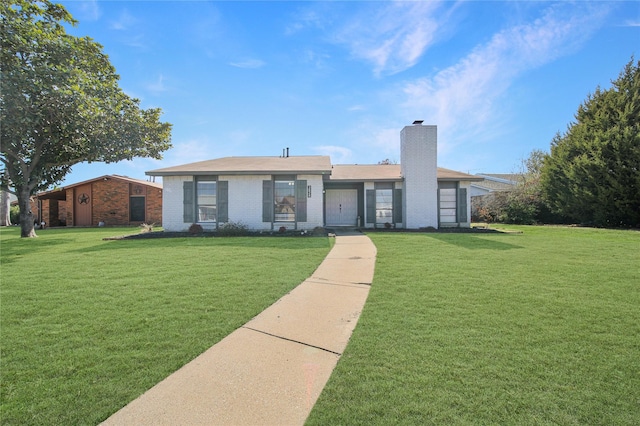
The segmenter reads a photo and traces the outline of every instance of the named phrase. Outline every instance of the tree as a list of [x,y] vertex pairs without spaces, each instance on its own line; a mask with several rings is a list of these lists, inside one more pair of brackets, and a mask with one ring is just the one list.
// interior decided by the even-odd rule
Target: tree
[[170,138],[171,124],[159,122],[161,109],[140,109],[139,100],[128,97],[118,86],[119,77],[99,44],[87,37],[79,38],[66,33],[63,23],[75,25],[76,21],[62,6],[46,0],[17,0],[1,3],[0,101],[1,137],[0,160],[3,167],[0,171],[0,187],[13,193],[18,197],[22,238],[35,236],[33,215],[30,210],[29,197],[60,182],[75,163],[86,161],[115,162],[136,157],[162,158],[162,152],[171,147]]
[[11,226],[10,209],[10,197],[8,191],[0,191],[0,226]]
[[585,224],[600,226],[640,226],[640,61],[634,63],[633,57],[608,90],[596,89],[579,107],[573,122],[564,134],[557,133],[551,144],[551,153],[544,163],[542,171],[542,187],[554,211]]
[[497,191],[481,197],[475,197],[472,208],[476,217],[481,220],[489,222],[500,222],[521,224],[548,223],[558,219],[551,216],[540,182],[541,172],[545,159],[548,154],[541,150],[536,149],[531,152],[528,158],[522,160],[518,171],[514,174],[518,176],[516,187],[508,191]]

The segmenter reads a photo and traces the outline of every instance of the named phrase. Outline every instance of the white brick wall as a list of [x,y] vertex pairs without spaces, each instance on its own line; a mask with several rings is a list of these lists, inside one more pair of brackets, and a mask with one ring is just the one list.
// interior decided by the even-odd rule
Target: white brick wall
[[[271,175],[233,176],[221,175],[217,178],[221,181],[228,181],[229,189],[228,212],[229,221],[243,223],[253,230],[271,230],[271,224],[262,222],[262,181],[272,179]],[[182,232],[187,231],[191,223],[183,223],[183,182],[193,180],[193,176],[164,176],[163,181],[163,226],[165,230],[172,232]],[[318,226],[323,226],[323,199],[322,195],[323,187],[322,177],[317,175],[299,175],[297,179],[305,179],[311,187],[311,197],[307,199],[307,222],[298,223],[298,229],[306,229],[310,230]],[[203,224],[203,228],[208,229],[214,228],[215,224]],[[287,227],[293,228],[292,224],[287,223]]]
[[404,179],[403,202],[403,222],[406,228],[413,229],[425,227],[438,228],[437,184],[437,125],[422,125],[418,124],[404,127],[401,132],[401,168]]
[[297,179],[303,179],[307,180],[307,185],[311,187],[311,197],[307,199],[307,222],[302,223],[298,223],[298,228],[310,230],[316,227],[322,227],[324,222],[323,217],[323,188],[324,190],[322,176],[316,175],[299,175]]
[[162,225],[165,230],[171,232],[177,232],[188,231],[190,224],[183,224],[183,182],[192,180],[192,176],[163,176],[163,205],[162,209],[163,219]]
[[221,175],[218,180],[229,182],[228,217],[230,222],[240,222],[248,226],[249,229],[255,230],[270,229],[270,225],[262,222],[262,181],[271,179],[271,175],[235,176],[227,176]]

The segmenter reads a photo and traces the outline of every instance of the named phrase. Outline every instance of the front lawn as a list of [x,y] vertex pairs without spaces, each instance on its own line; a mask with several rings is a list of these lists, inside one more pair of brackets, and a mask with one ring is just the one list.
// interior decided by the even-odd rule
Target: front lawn
[[446,425],[489,424],[535,425],[548,424],[571,425],[585,424],[640,425],[640,232],[550,227],[510,227],[523,234],[370,233],[378,249],[376,272],[370,294],[350,343],[309,418],[308,425],[352,425],[431,424]]
[[135,229],[54,229],[39,231],[37,239],[19,239],[19,228],[0,228],[0,328],[1,337],[0,358],[0,423],[7,425],[45,424],[52,425],[97,424],[246,322],[311,275],[330,250],[328,238],[277,237],[225,238],[191,238],[103,241],[104,237],[139,232]]

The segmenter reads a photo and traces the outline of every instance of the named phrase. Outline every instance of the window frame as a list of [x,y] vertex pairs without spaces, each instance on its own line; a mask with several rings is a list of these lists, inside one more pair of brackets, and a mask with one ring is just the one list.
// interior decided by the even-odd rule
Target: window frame
[[[273,222],[278,223],[295,223],[297,218],[296,176],[274,176],[273,181]],[[278,193],[278,184],[286,183],[286,188],[290,190],[285,193]],[[282,201],[278,201],[278,196],[282,196]],[[278,211],[279,207],[282,208],[280,212]],[[291,211],[284,212],[288,209]]]
[[[195,223],[212,224],[217,224],[218,220],[218,180],[216,177],[204,176],[198,176],[195,180],[194,191]],[[199,187],[202,184],[213,184],[213,195],[208,194],[204,195],[203,193],[202,197],[213,197],[214,202],[212,203],[202,202],[200,192],[204,192],[204,188]],[[204,215],[205,220],[201,219],[203,217],[201,214],[201,208],[213,209],[213,219],[206,219],[207,217],[211,216],[211,213]]]

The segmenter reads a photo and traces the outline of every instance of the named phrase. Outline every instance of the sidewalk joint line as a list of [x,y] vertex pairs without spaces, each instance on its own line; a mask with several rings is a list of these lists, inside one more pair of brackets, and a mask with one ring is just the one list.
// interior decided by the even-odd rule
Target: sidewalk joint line
[[311,283],[324,284],[328,285],[341,286],[346,286],[351,287],[358,286],[362,286],[362,285],[371,287],[369,286],[373,285],[369,282],[349,282],[345,281],[341,282],[337,281],[333,281],[325,280],[317,278],[316,279],[310,278],[306,280],[306,282]]
[[277,335],[260,330],[254,328],[243,326],[243,328],[250,330],[270,336],[283,340],[288,341],[310,347],[315,348],[327,352],[340,356],[343,354],[328,349],[313,345],[296,340]]

